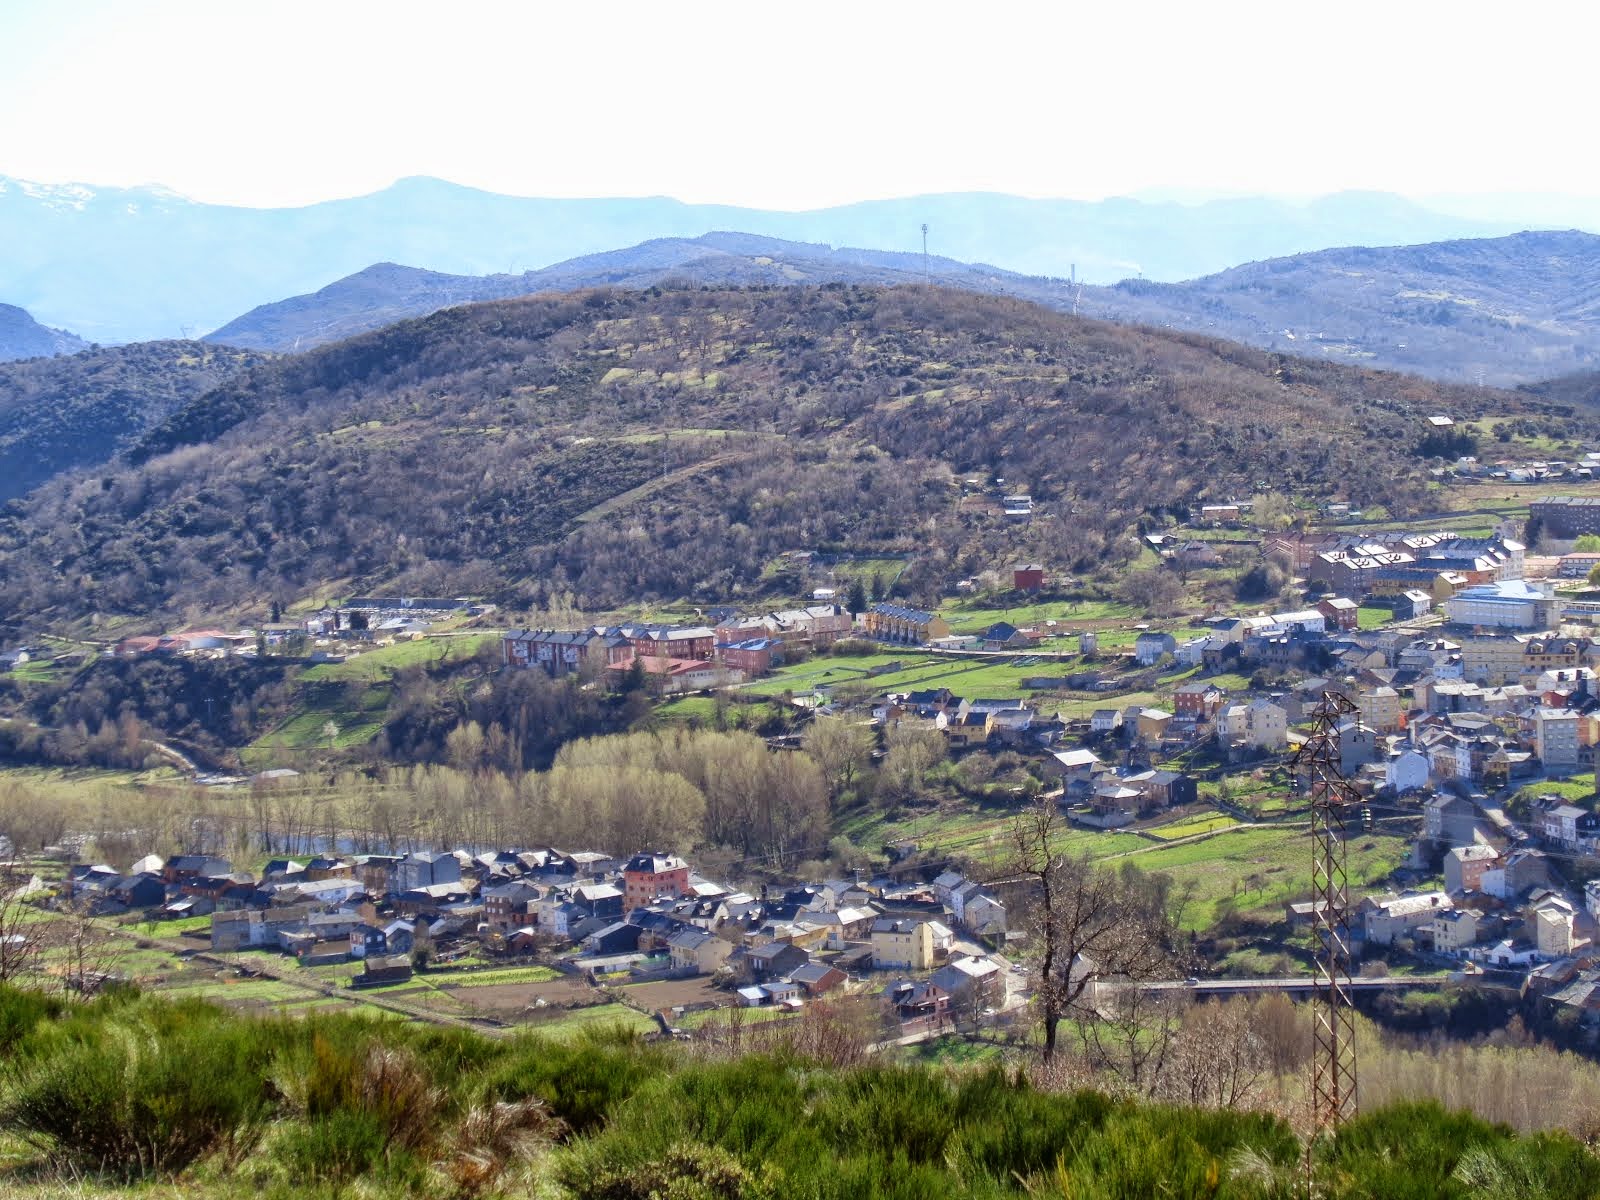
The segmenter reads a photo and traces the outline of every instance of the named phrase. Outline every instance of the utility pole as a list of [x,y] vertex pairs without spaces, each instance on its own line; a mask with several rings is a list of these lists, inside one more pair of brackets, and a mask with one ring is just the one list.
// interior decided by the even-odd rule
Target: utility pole
[[[1326,691],[1314,712],[1313,730],[1292,761],[1296,774],[1308,778],[1311,798],[1312,869],[1318,1010],[1315,1017],[1312,1074],[1313,1139],[1336,1128],[1357,1111],[1357,1084],[1354,1018],[1351,1000],[1348,876],[1346,866],[1345,816],[1361,807],[1361,796],[1341,772],[1339,723],[1349,717],[1359,718],[1359,708],[1343,695]],[[1306,1168],[1310,1172],[1310,1143]]]

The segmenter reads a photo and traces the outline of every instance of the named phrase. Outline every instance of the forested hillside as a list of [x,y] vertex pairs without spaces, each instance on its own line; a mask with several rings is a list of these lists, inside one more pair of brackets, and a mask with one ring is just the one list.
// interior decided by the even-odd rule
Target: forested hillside
[[[879,289],[835,285],[786,289],[597,291],[455,308],[235,376],[160,424],[125,459],[87,479],[59,479],[11,508],[0,525],[0,617],[11,621],[250,609],[330,587],[486,594],[515,604],[570,590],[586,608],[671,596],[713,602],[754,594],[773,555],[798,546],[918,553],[903,581],[913,596],[933,596],[951,577],[1020,553],[1076,569],[1131,556],[1136,522],[1161,509],[1275,489],[1341,498],[1405,515],[1425,504],[1426,466],[1415,454],[1424,413],[1561,413],[1525,395],[1465,389],[1293,359],[1190,336],[1167,336],[1076,319],[1016,300],[917,287]],[[1019,526],[961,488],[970,473],[1035,495],[1035,518]]]
[[266,360],[261,354],[197,342],[169,341],[84,351],[80,353],[0,365],[0,502],[15,498],[61,471],[97,464],[130,445],[158,423],[239,370]]

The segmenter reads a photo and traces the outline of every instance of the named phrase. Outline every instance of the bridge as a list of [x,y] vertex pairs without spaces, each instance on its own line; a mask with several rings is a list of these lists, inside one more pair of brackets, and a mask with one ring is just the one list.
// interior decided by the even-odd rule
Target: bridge
[[[1325,986],[1314,977],[1308,976],[1253,978],[1188,981],[1152,981],[1137,985],[1142,993],[1178,992],[1198,996],[1232,996],[1278,992],[1294,994],[1310,994]],[[1455,983],[1478,982],[1475,977],[1454,972],[1437,974],[1353,978],[1346,989],[1352,993],[1436,989]],[[1100,985],[1109,990],[1122,986],[1113,982]]]

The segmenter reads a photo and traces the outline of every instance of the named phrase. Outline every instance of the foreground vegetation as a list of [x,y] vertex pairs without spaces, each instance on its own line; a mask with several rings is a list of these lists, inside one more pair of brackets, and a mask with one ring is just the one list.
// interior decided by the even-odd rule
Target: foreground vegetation
[[[76,1004],[0,987],[0,1190],[9,1195],[104,1194],[170,1179],[184,1196],[562,1196],[595,1200],[753,1200],[770,1197],[1234,1196],[1303,1196],[1303,1147],[1290,1123],[1272,1113],[1152,1103],[1048,1083],[1013,1065],[950,1070],[866,1061],[836,1015],[752,1027],[785,1032],[738,1047],[652,1042],[598,1029],[564,1044],[532,1035],[493,1040],[475,1033],[312,1013],[298,1019],[245,1019],[200,1002],[173,1003],[124,993]],[[1600,1160],[1568,1133],[1515,1134],[1510,1128],[1426,1103],[1404,1103],[1366,1114],[1313,1151],[1316,1195],[1329,1197],[1590,1196],[1600,1193]]]

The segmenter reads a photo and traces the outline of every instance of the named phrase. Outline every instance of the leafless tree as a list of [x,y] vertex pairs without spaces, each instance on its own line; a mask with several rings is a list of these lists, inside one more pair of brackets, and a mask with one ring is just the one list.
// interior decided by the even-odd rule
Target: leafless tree
[[1171,963],[1171,928],[1160,895],[1130,874],[1099,868],[1087,855],[1076,856],[1057,849],[1067,824],[1054,797],[1041,796],[1013,822],[1011,855],[1005,873],[1030,885],[1029,931],[1032,942],[1032,981],[1037,1012],[1043,1026],[1044,1058],[1054,1058],[1060,1021],[1071,1014],[1093,1015],[1096,982],[1139,981],[1157,977]]
[[1127,1090],[1140,1094],[1153,1094],[1164,1081],[1170,1060],[1177,1052],[1186,998],[1148,990],[1134,982],[1115,986],[1108,996],[1102,997],[1095,1010],[1076,1023],[1086,1059],[1095,1070],[1115,1076]]
[[1242,998],[1222,1003],[1201,1003],[1189,1006],[1165,1065],[1161,1093],[1183,1104],[1234,1109],[1249,1102],[1268,1079],[1270,1062],[1266,1041],[1255,1028],[1255,1013],[1251,1004]]
[[42,951],[44,926],[38,915],[24,897],[29,885],[20,872],[8,867],[0,867],[0,984],[20,978],[37,968]]

